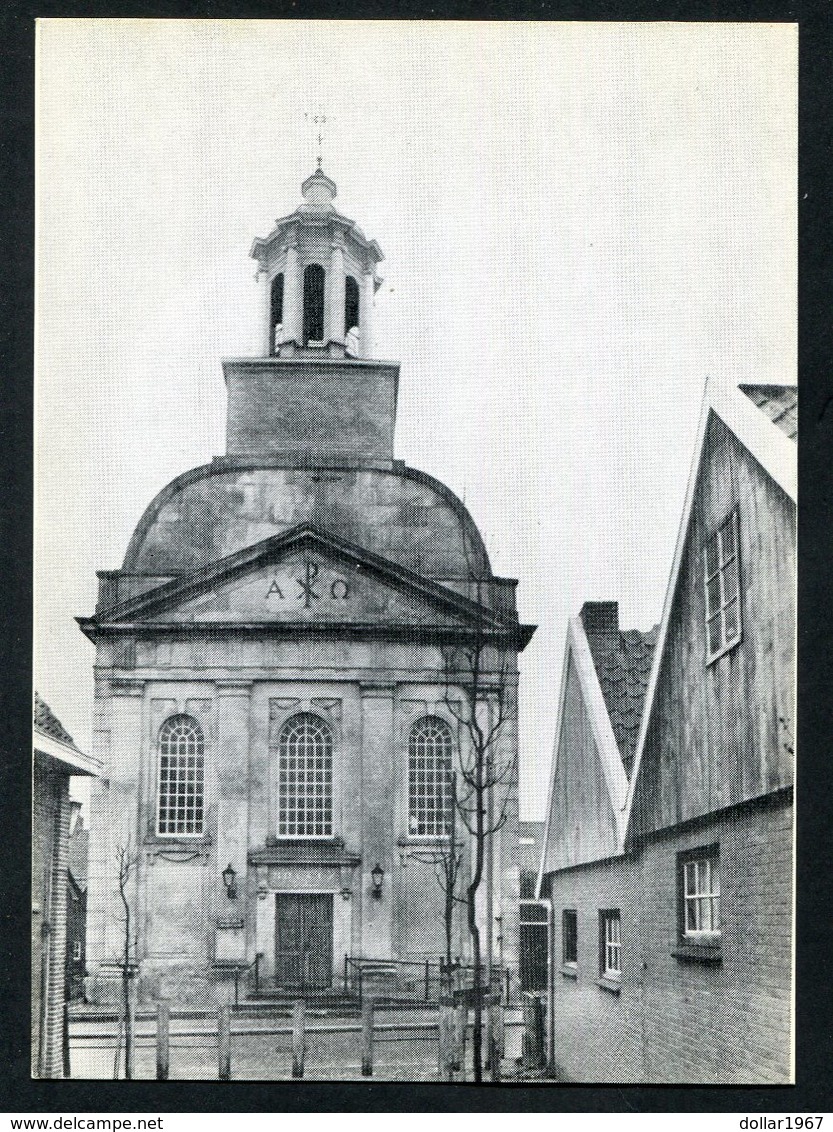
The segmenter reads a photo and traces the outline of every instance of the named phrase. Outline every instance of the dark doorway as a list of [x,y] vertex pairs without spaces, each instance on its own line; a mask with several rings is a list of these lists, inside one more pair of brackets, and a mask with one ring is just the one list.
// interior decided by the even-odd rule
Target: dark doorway
[[324,337],[324,295],[325,275],[324,268],[318,264],[310,264],[304,272],[304,346],[311,342],[322,342]]
[[332,981],[332,939],[333,899],[331,894],[295,894],[276,894],[276,942],[275,981],[277,986],[328,987]]
[[[538,991],[546,989],[547,981],[548,928],[546,922],[520,922],[520,972],[521,991]],[[546,911],[542,907],[541,912],[546,916]]]

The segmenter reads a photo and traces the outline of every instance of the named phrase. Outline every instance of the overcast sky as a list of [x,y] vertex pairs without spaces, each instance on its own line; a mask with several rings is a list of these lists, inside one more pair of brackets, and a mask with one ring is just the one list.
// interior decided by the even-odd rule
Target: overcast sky
[[119,568],[132,530],[154,495],[177,474],[225,452],[225,393],[220,358],[258,353],[257,300],[250,243],[300,203],[300,182],[314,170],[317,147],[305,114],[325,112],[324,169],[338,184],[336,206],[382,246],[384,283],[376,298],[376,356],[402,362],[395,455],[442,480],[464,499],[484,535],[496,573],[517,578],[521,618],[539,627],[522,658],[521,776],[523,817],[543,817],[567,619],[587,600],[618,599],[621,627],[647,629],[659,618],[677,532],[705,380],[795,380],[797,30],[793,25],[241,21],[45,20],[38,24],[38,98],[36,684],[80,745],[90,745],[93,651],[72,618],[94,611],[97,569]]

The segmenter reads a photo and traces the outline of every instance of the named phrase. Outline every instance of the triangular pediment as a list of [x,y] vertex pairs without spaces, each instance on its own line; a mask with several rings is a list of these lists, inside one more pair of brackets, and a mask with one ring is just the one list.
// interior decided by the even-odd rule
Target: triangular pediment
[[488,632],[503,632],[519,626],[452,590],[306,524],[164,584],[97,615],[95,623],[112,625],[128,623],[231,625],[303,624],[326,625],[469,627],[476,626]]

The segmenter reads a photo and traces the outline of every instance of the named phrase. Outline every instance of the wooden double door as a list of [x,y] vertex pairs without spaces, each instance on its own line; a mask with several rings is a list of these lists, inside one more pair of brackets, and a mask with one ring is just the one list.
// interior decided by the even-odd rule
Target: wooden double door
[[277,986],[328,987],[332,982],[333,946],[333,896],[326,893],[277,893],[276,900],[275,982]]

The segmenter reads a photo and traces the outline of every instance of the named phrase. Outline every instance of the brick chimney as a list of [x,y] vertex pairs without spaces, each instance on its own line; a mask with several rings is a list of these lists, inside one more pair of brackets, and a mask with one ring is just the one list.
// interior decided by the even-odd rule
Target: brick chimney
[[585,602],[580,612],[580,616],[587,636],[611,635],[619,633],[618,610],[618,602],[614,601],[604,602]]

